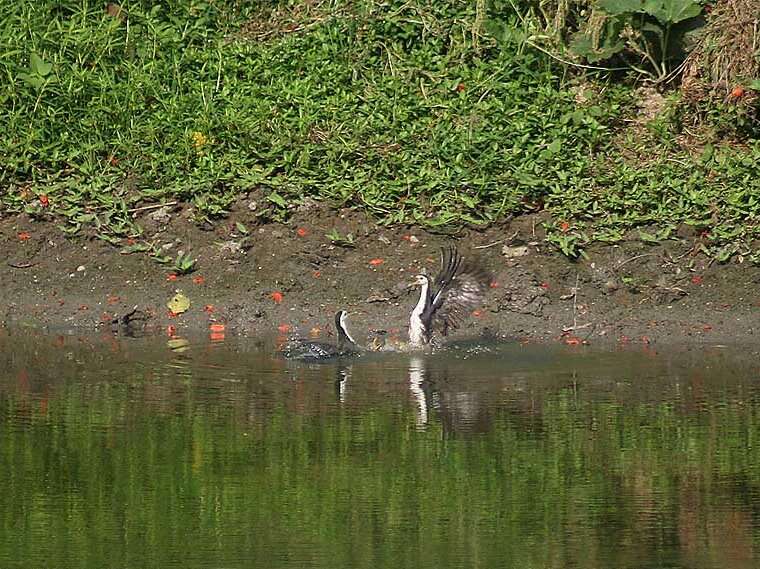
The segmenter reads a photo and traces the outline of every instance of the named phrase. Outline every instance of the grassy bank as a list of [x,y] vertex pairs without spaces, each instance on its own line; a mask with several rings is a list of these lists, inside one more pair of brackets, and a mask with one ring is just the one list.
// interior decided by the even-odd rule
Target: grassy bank
[[142,234],[136,208],[172,200],[191,203],[196,222],[221,220],[240,196],[251,193],[260,204],[253,216],[284,220],[290,207],[307,197],[368,209],[381,221],[432,225],[481,224],[544,208],[551,214],[547,238],[572,257],[591,241],[617,241],[632,228],[641,228],[642,239],[667,239],[682,222],[695,226],[708,253],[724,260],[737,253],[754,259],[760,191],[760,143],[750,136],[727,144],[720,130],[732,131],[732,114],[711,110],[716,128],[695,134],[686,129],[673,101],[652,121],[639,120],[633,89],[618,77],[579,75],[526,43],[523,19],[510,5],[479,7],[475,2],[329,1],[286,7],[277,3],[175,2],[126,2],[121,10],[85,0],[0,2],[5,17],[0,26],[0,120],[7,125],[0,139],[0,197],[3,211],[58,218],[65,232],[87,230],[116,243]]

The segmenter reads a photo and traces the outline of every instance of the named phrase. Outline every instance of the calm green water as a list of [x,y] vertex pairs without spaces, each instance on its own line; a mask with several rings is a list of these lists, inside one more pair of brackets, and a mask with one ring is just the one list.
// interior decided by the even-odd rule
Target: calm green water
[[272,357],[272,348],[247,339],[224,343],[192,342],[182,353],[171,349],[160,339],[14,335],[0,332],[0,568],[160,567],[491,568],[747,568],[760,566],[760,361],[753,351],[699,347],[675,355],[670,350],[600,351],[507,345],[479,355],[462,351],[429,357],[398,355],[363,358],[348,365],[298,365]]

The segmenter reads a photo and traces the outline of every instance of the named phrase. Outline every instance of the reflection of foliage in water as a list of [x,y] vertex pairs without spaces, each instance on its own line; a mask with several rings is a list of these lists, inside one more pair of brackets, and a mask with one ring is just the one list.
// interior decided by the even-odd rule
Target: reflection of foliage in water
[[0,497],[0,560],[29,560],[29,568],[54,559],[58,566],[166,566],[181,559],[187,567],[232,566],[247,558],[264,567],[313,565],[335,567],[402,566],[635,567],[644,559],[700,565],[707,550],[717,561],[729,531],[732,551],[744,547],[749,554],[757,533],[752,529],[747,490],[760,484],[760,464],[748,448],[759,433],[758,406],[751,401],[726,400],[689,411],[667,403],[629,405],[583,399],[568,389],[557,391],[531,412],[496,409],[487,432],[469,437],[444,437],[439,417],[433,416],[428,430],[418,431],[408,403],[402,413],[392,397],[368,409],[294,410],[284,400],[255,421],[240,412],[250,395],[240,391],[232,405],[211,399],[198,386],[156,385],[163,403],[151,404],[147,385],[81,382],[67,384],[43,403],[17,392],[0,390],[0,463],[5,488]]

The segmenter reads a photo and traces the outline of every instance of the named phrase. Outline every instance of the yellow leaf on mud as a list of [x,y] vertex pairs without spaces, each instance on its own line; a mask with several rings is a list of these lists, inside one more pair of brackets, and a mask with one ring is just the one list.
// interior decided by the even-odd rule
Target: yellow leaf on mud
[[190,344],[188,340],[181,338],[175,338],[167,341],[167,344],[169,348],[176,352],[182,353],[188,350]]
[[170,311],[175,314],[183,313],[189,309],[190,305],[190,299],[178,291],[167,303],[167,306]]

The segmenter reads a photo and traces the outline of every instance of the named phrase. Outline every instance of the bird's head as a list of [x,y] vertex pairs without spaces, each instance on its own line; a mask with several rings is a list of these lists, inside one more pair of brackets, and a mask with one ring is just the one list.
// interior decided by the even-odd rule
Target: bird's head
[[413,278],[410,284],[410,288],[414,288],[425,285],[429,284],[429,277],[424,274],[416,274]]
[[341,328],[345,330],[348,313],[346,310],[339,310],[335,315],[335,322],[336,328]]

